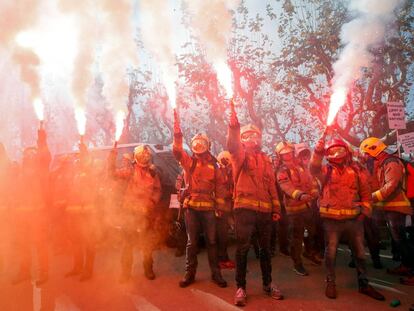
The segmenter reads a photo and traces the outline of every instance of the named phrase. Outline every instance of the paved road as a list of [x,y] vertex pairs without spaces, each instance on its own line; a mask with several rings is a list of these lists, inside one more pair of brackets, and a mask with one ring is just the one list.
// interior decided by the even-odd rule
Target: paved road
[[[10,285],[10,278],[13,272],[11,268],[0,275],[0,310],[34,311],[115,310],[134,310],[147,311],[170,310],[176,311],[183,310],[224,310],[235,310],[239,309],[232,305],[233,297],[235,290],[234,271],[224,271],[224,276],[229,283],[229,287],[224,289],[219,288],[210,282],[205,250],[199,256],[199,266],[196,283],[185,289],[178,288],[178,282],[183,275],[184,258],[174,258],[172,249],[157,250],[155,262],[156,281],[147,281],[143,276],[140,257],[137,253],[134,269],[134,280],[128,284],[122,285],[117,282],[119,267],[119,250],[100,250],[97,255],[96,269],[93,279],[87,282],[80,282],[76,279],[67,279],[63,276],[71,267],[70,258],[65,254],[52,256],[51,261],[50,281],[38,289],[28,282],[14,286]],[[298,276],[291,270],[291,262],[289,258],[277,256],[273,259],[273,277],[287,298],[282,301],[275,301],[262,294],[261,285],[260,267],[252,252],[249,254],[248,275],[248,304],[244,310],[350,310],[388,310],[391,299],[396,298],[400,299],[402,304],[398,309],[407,311],[410,304],[414,302],[414,288],[400,285],[397,277],[387,275],[384,270],[374,270],[368,260],[369,273],[373,283],[387,298],[387,302],[379,302],[357,293],[355,270],[347,267],[349,255],[343,252],[339,252],[337,286],[339,297],[335,300],[330,300],[324,297],[324,268],[314,266],[304,260],[311,276],[303,277]],[[394,264],[388,259],[383,262],[390,267]],[[229,253],[234,254],[234,246]]]

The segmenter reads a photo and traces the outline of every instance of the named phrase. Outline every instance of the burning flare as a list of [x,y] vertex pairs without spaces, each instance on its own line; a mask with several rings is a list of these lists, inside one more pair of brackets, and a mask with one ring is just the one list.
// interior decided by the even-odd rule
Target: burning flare
[[39,98],[35,98],[33,102],[33,106],[37,117],[39,121],[44,121],[44,105],[41,99]]
[[347,90],[344,88],[339,88],[334,91],[334,92],[331,97],[330,101],[329,112],[327,122],[327,126],[331,125],[341,107],[345,104],[347,94]]
[[116,142],[119,141],[123,131],[125,118],[125,113],[122,111],[118,111],[116,115],[116,121],[115,140]]
[[86,129],[86,116],[85,111],[83,108],[77,107],[75,110],[75,117],[77,125],[78,132],[81,136],[85,135]]
[[218,61],[213,64],[214,69],[216,70],[217,76],[218,79],[221,85],[225,88],[228,98],[232,98],[233,97],[232,78],[232,72],[230,68],[226,63],[225,61]]

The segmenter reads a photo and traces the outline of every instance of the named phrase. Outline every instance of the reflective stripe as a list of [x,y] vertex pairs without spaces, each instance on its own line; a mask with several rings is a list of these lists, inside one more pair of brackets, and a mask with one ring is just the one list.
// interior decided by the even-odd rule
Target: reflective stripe
[[305,204],[301,204],[303,205],[293,206],[286,206],[286,210],[289,214],[289,212],[294,212],[302,210],[304,210],[308,209],[308,206]]
[[343,215],[356,215],[360,214],[360,210],[359,208],[351,209],[343,209],[337,210],[339,209],[328,208],[320,207],[320,213],[336,215],[338,216]]
[[272,205],[271,203],[255,200],[253,200],[245,198],[236,198],[235,200],[235,204],[243,204],[252,205],[256,207],[263,207],[271,209]]
[[384,199],[379,189],[378,191],[374,192],[374,194],[376,197],[378,201],[384,201]]
[[226,201],[222,198],[216,198],[216,202],[219,204],[225,204]]
[[272,203],[274,207],[280,207],[280,203],[279,200],[272,200]]
[[383,207],[387,206],[391,207],[406,206],[411,206],[411,205],[409,201],[393,201],[389,202],[379,202],[375,203],[375,206],[379,206]]
[[297,199],[298,193],[299,195],[301,191],[299,190],[295,190],[291,195],[292,198]]
[[214,203],[213,202],[203,201],[195,201],[186,199],[184,203],[187,207],[187,205],[193,207],[214,207]]

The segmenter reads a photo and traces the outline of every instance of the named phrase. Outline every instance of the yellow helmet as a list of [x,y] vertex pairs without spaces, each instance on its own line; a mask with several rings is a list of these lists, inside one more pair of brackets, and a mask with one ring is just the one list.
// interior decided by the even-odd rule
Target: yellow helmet
[[275,152],[279,155],[290,153],[295,151],[294,145],[291,143],[286,141],[282,141],[277,144],[275,148]]
[[143,167],[147,167],[151,164],[152,158],[152,154],[149,146],[147,145],[138,145],[134,150],[134,158],[138,166]]
[[361,145],[360,146],[360,150],[362,153],[366,153],[373,157],[377,157],[380,153],[386,149],[387,147],[381,139],[374,137],[369,137],[362,141]]

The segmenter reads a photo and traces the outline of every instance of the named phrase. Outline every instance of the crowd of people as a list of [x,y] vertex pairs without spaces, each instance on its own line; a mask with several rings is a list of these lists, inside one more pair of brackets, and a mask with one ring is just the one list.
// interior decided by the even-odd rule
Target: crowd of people
[[[293,270],[301,277],[310,275],[303,263],[303,257],[317,265],[326,265],[326,296],[334,300],[337,296],[335,266],[339,242],[347,243],[351,251],[350,265],[356,269],[359,292],[378,300],[385,300],[384,296],[368,283],[364,245],[368,246],[374,268],[382,269],[379,221],[386,223],[392,243],[394,259],[401,262],[399,266],[387,269],[389,273],[401,276],[401,284],[414,285],[414,233],[408,221],[414,212],[407,194],[407,176],[411,171],[398,156],[389,151],[381,139],[371,137],[362,141],[359,149],[355,150],[330,130],[325,131],[312,151],[306,144],[295,144],[285,141],[278,143],[271,157],[262,151],[261,129],[252,124],[241,126],[233,106],[227,136],[227,150],[214,157],[210,151],[211,140],[204,134],[198,134],[190,141],[191,155],[183,147],[183,138],[178,113],[174,113],[173,154],[183,171],[176,182],[180,207],[175,217],[162,217],[171,211],[159,208],[163,189],[159,170],[153,163],[151,148],[143,144],[137,146],[132,155],[124,154],[120,165],[116,147],[111,151],[106,162],[93,158],[82,140],[76,157],[61,157],[56,168],[50,172],[51,155],[48,148],[45,129],[39,128],[37,146],[24,149],[22,164],[9,161],[4,147],[0,144],[0,204],[3,221],[11,222],[14,232],[11,244],[17,255],[18,268],[11,282],[17,284],[31,279],[32,261],[32,247],[37,257],[36,285],[40,286],[48,280],[49,245],[62,245],[62,239],[69,241],[74,266],[65,275],[85,281],[92,278],[97,245],[108,232],[104,225],[112,222],[114,213],[99,211],[100,206],[113,206],[119,223],[120,264],[120,282],[128,282],[132,276],[134,246],[138,243],[142,256],[143,271],[148,280],[154,280],[153,254],[162,239],[160,233],[173,219],[177,250],[176,256],[185,255],[185,274],[177,284],[183,288],[195,283],[201,234],[204,238],[212,281],[220,287],[226,287],[227,283],[221,273],[223,269],[235,269],[236,292],[234,298],[234,305],[243,306],[247,304],[247,283],[246,276],[249,250],[253,247],[260,262],[263,292],[276,300],[284,299],[283,293],[272,277],[272,259],[278,247],[278,253],[291,257]],[[228,252],[229,234],[234,230],[236,249],[234,260]],[[3,252],[0,248],[0,269],[4,269]],[[112,183],[108,188],[108,177]]]

